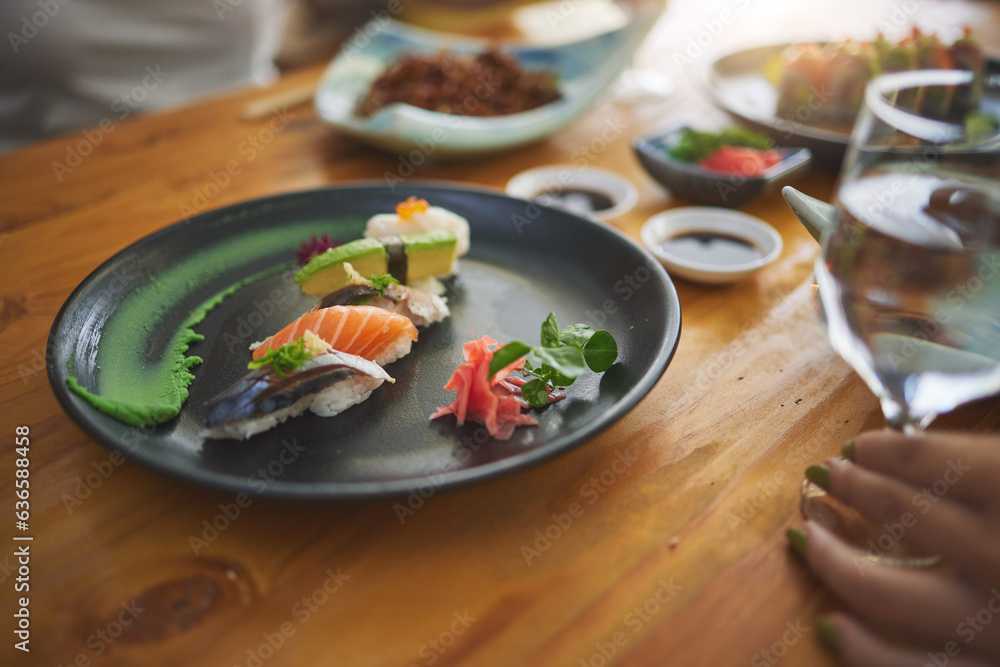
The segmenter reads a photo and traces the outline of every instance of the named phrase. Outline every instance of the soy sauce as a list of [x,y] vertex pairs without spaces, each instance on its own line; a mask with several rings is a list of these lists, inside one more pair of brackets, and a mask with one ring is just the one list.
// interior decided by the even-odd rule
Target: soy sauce
[[598,212],[612,208],[616,203],[605,193],[587,189],[570,187],[564,188],[557,187],[546,191],[536,198],[542,203],[578,212]]
[[730,266],[748,263],[761,259],[764,255],[763,251],[756,245],[744,239],[734,236],[712,232],[691,232],[671,237],[658,247],[664,253],[684,258],[698,263],[716,266]]

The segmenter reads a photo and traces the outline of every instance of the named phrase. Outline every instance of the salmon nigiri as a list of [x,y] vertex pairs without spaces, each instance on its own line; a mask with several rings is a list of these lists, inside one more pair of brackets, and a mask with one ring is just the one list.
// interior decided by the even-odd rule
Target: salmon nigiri
[[381,366],[395,361],[409,352],[413,341],[417,340],[417,330],[408,317],[373,306],[334,306],[309,312],[288,325],[259,345],[253,352],[253,358],[258,359],[264,356],[268,350],[278,348],[301,337],[309,330],[328,343],[336,350],[361,357],[374,362]]

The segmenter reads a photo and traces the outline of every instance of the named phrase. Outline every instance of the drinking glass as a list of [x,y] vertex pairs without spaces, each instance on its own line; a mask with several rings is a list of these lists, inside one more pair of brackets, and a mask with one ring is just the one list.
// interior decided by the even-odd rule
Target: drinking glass
[[[938,415],[971,400],[1000,393],[1000,134],[997,129],[1000,107],[997,81],[987,75],[955,70],[926,70],[886,74],[876,78],[866,88],[864,105],[855,124],[839,182],[834,223],[824,232],[815,268],[821,307],[831,344],[877,395],[889,427],[916,436]],[[803,487],[803,513],[829,524],[876,560],[923,566],[937,560],[909,552],[898,534],[886,539],[887,527],[875,528],[852,516],[808,482]]]

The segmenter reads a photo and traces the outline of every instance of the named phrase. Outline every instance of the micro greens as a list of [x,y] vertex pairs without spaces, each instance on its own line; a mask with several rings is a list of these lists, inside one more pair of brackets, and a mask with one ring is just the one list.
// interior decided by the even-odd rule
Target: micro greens
[[617,344],[610,332],[603,330],[594,330],[584,324],[574,324],[559,330],[555,313],[550,313],[541,326],[541,346],[530,346],[521,341],[511,341],[495,352],[489,368],[490,377],[522,357],[527,356],[523,372],[535,377],[521,387],[522,394],[531,406],[540,407],[547,405],[550,391],[556,387],[570,386],[587,367],[596,372],[604,372],[614,364],[618,356]]
[[387,273],[382,273],[380,274],[372,275],[369,279],[374,289],[378,292],[380,296],[384,296],[384,291],[388,288],[390,284],[399,284],[399,280]]
[[293,371],[297,370],[303,363],[311,358],[312,354],[306,348],[303,337],[275,349],[268,350],[264,356],[249,363],[248,369],[255,370],[271,364],[279,378],[283,378]]

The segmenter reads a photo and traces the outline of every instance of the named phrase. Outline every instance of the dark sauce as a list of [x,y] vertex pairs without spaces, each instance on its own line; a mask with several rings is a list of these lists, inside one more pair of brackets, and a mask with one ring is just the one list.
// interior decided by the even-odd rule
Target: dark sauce
[[671,237],[658,247],[664,253],[703,264],[718,266],[730,266],[748,263],[761,259],[764,255],[763,251],[756,245],[742,238],[711,232],[690,232]]
[[612,208],[616,203],[605,193],[587,189],[570,187],[562,188],[556,187],[545,191],[536,197],[541,203],[577,212],[598,212]]

